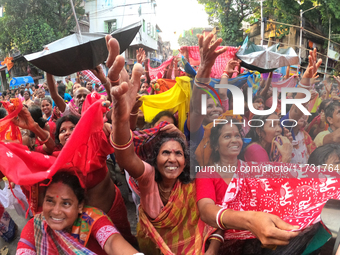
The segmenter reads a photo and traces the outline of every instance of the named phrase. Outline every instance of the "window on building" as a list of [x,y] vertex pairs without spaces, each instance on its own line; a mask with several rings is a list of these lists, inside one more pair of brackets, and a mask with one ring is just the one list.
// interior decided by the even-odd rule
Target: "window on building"
[[111,33],[115,31],[116,29],[117,31],[117,21],[115,18],[114,20],[106,21],[105,22],[105,32],[107,33]]
[[148,22],[147,27],[147,34],[151,36],[151,26],[150,22]]

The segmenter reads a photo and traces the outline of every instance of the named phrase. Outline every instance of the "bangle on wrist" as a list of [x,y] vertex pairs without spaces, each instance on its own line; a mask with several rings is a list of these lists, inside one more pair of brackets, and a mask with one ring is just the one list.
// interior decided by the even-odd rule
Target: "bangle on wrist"
[[211,240],[215,240],[221,243],[223,243],[223,242],[220,238],[214,237],[209,237],[210,242]]
[[300,81],[298,85],[303,88],[308,89],[309,89],[313,86],[312,85],[306,86],[308,85],[303,85]]
[[[202,82],[197,79],[197,77],[195,77],[195,79],[196,83],[203,84],[210,84],[211,80],[211,79],[210,77],[208,81],[209,82]],[[202,78],[204,79],[208,79],[209,78]]]
[[220,216],[220,223],[223,228],[223,229],[227,229],[228,228],[224,225],[223,220],[224,213],[228,210],[226,209],[224,210],[223,210]]
[[37,139],[41,142],[39,143],[44,144],[49,140],[50,136],[50,132],[46,131],[44,132],[47,133],[47,137],[43,142],[38,136]]
[[130,138],[128,142],[127,143],[123,145],[119,145],[113,142],[112,135],[112,134],[111,132],[110,139],[110,143],[112,147],[116,150],[125,150],[129,147],[130,147],[133,142],[133,133],[130,129]]
[[216,216],[216,223],[219,228],[223,230],[225,230],[227,229],[223,226],[225,225],[222,225],[221,221],[221,217],[222,213],[226,210],[225,208],[221,208],[218,212]]
[[209,238],[210,239],[212,239],[220,241],[222,244],[224,241],[224,239],[222,235],[215,233],[213,234],[211,234]]
[[197,83],[195,80],[194,83],[197,87],[202,88],[206,88],[207,86],[207,84],[201,83]]
[[130,113],[131,116],[137,116],[139,112],[138,110],[136,113]]

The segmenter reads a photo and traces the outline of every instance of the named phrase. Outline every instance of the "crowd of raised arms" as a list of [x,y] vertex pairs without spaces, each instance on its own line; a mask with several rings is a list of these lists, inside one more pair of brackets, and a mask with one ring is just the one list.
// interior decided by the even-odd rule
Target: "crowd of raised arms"
[[[3,91],[0,100],[0,170],[12,188],[19,185],[27,199],[29,220],[21,231],[16,254],[233,254],[301,254],[316,242],[315,238],[326,227],[319,222],[322,207],[330,198],[339,198],[340,181],[321,173],[310,178],[308,174],[317,167],[337,169],[340,159],[340,77],[328,77],[324,80],[318,79],[317,71],[322,61],[317,59],[317,50],[309,51],[308,67],[299,74],[290,74],[290,67],[280,81],[294,80],[294,86],[310,92],[310,100],[301,105],[312,114],[306,116],[296,104],[287,105],[286,114],[281,114],[281,98],[302,99],[307,95],[301,92],[273,95],[272,73],[260,80],[258,90],[253,94],[252,108],[247,101],[247,78],[238,88],[244,92],[244,102],[239,102],[227,89],[219,88],[216,95],[211,85],[211,74],[217,58],[227,53],[229,47],[220,47],[221,39],[213,40],[213,33],[207,36],[198,35],[199,64],[194,68],[195,76],[184,71],[184,63],[194,65],[188,49],[182,49],[179,56],[173,58],[163,73],[153,76],[143,48],[137,51],[137,62],[130,73],[126,71],[124,58],[119,53],[119,45],[116,39],[106,35],[108,54],[106,62],[107,76],[100,65],[91,71],[100,83],[95,84],[77,74],[74,84],[68,76],[66,82],[56,81],[53,75],[47,74],[44,84],[37,86],[29,84],[18,89]],[[126,207],[118,183],[108,172],[108,161],[117,163],[124,174],[136,205],[137,235],[132,235]],[[227,63],[220,77],[214,77],[222,85],[253,71],[241,68],[241,62],[235,55]],[[17,234],[17,225],[0,203],[0,236],[7,242],[11,242]],[[280,167],[303,171],[272,173],[260,177],[239,175],[243,170],[253,167]],[[273,98],[278,100],[276,108],[268,115],[254,115],[254,110],[266,110],[272,108]],[[244,103],[244,115],[233,115],[233,107]],[[318,254],[322,243],[308,254]]]

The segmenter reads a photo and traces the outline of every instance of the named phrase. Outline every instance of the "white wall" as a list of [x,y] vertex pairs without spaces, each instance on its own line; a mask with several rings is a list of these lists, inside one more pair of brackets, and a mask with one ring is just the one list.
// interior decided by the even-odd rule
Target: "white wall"
[[[105,32],[105,21],[116,19],[117,23],[117,29],[124,27],[139,21],[143,24],[143,19],[145,22],[145,33],[142,26],[139,35],[138,33],[131,45],[142,44],[157,51],[156,21],[155,6],[155,0],[86,0],[85,5],[85,12],[89,14],[90,28],[90,32]],[[148,23],[150,28],[150,32],[148,35]],[[152,37],[152,26],[154,30],[154,34]],[[141,7],[141,15],[139,15],[139,10]],[[139,40],[141,36],[143,40]]]

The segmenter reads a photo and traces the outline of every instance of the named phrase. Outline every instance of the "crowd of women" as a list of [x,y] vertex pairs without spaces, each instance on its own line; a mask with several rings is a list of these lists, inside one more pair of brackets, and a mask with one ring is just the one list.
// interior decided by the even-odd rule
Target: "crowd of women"
[[[233,105],[239,104],[226,89],[218,89],[218,94],[212,95],[216,90],[210,86],[212,70],[217,58],[228,52],[228,47],[220,47],[221,39],[213,40],[213,33],[207,36],[198,35],[200,62],[193,75],[183,68],[192,61],[188,49],[181,50],[183,60],[177,57],[170,61],[161,77],[153,77],[143,49],[137,50],[137,61],[131,73],[126,72],[124,59],[119,53],[119,43],[110,36],[105,37],[109,53],[106,63],[108,75],[99,66],[91,71],[100,82],[102,93],[77,77],[77,83],[71,84],[69,78],[66,85],[56,82],[53,75],[47,74],[45,88],[39,88],[40,93],[28,87],[22,90],[23,98],[5,93],[0,110],[0,170],[12,186],[19,185],[27,198],[30,212],[34,215],[22,230],[16,254],[259,254],[302,254],[309,246],[310,254],[318,254],[322,245],[314,240],[325,227],[318,222],[322,207],[329,198],[339,198],[340,183],[336,177],[320,176],[301,178],[301,173],[292,172],[246,178],[238,175],[240,168],[250,166],[273,166],[284,165],[290,169],[305,166],[338,166],[340,154],[340,105],[339,101],[340,77],[334,77],[335,85],[330,78],[320,83],[316,73],[322,61],[317,59],[316,50],[310,52],[308,65],[302,76],[294,75],[296,87],[310,90],[311,99],[302,105],[313,113],[308,117],[295,105],[290,106],[285,115],[281,115],[280,98],[277,109],[270,115],[253,115],[246,103],[244,116],[233,115]],[[125,173],[138,211],[137,236],[132,235],[125,204],[120,191],[110,176],[107,166],[107,158],[112,158]],[[268,79],[261,79],[251,109],[264,110],[270,109],[274,100],[270,73]],[[226,84],[236,76],[241,75],[241,62],[234,55],[228,61],[219,78],[220,84]],[[7,242],[14,238],[17,227],[2,205],[2,213],[0,234]],[[300,92],[278,96],[299,99],[307,96]],[[202,114],[202,95],[208,95],[206,115]],[[252,119],[252,126],[234,125],[230,123],[246,123]],[[226,120],[224,125],[214,125],[215,119]],[[215,171],[223,166],[238,171]],[[248,86],[245,81],[240,87],[245,93]],[[197,165],[208,170],[197,173]],[[291,79],[288,67],[284,79]]]

